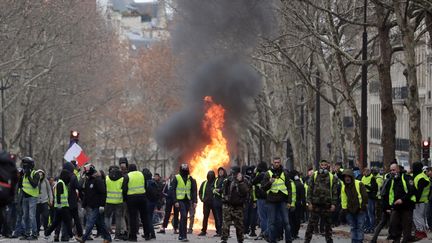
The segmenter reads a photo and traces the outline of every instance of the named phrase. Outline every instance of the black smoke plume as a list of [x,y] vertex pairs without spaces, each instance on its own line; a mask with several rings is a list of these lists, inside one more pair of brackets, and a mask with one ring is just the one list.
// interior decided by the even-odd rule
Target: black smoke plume
[[212,96],[215,103],[220,104],[226,109],[226,122],[225,129],[229,142],[236,136],[236,126],[243,121],[248,111],[248,105],[261,89],[261,78],[257,73],[248,63],[249,56],[262,37],[269,37],[277,24],[273,14],[273,0],[179,0],[176,8],[175,27],[172,32],[174,51],[182,62],[179,72],[181,77],[188,82],[188,88],[184,100],[184,107],[157,130],[156,140],[160,146],[172,152],[180,159],[187,160],[195,152],[205,145],[209,138],[201,131],[201,124],[204,113],[204,104],[203,100],[205,96]]

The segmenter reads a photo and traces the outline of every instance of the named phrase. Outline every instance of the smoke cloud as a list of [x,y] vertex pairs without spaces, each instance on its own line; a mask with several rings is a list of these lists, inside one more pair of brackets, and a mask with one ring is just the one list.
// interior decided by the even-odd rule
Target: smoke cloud
[[226,129],[230,135],[229,139],[235,137],[235,128],[244,118],[248,111],[248,106],[254,97],[258,95],[261,89],[261,78],[257,73],[248,63],[248,57],[262,37],[269,37],[277,24],[273,11],[273,0],[178,0],[175,28],[172,32],[174,51],[181,61],[179,73],[182,78],[188,82],[188,88],[184,100],[184,107],[157,130],[156,139],[160,146],[174,153],[180,159],[186,159],[206,144],[209,139],[201,132],[201,123],[204,113],[203,100],[205,96],[212,96],[215,103],[221,104],[226,110]]

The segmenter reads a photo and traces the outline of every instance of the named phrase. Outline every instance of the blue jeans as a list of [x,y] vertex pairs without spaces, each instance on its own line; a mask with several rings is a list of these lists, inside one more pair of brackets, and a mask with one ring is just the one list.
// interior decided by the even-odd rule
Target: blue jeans
[[359,243],[363,242],[364,236],[363,228],[365,221],[366,217],[366,213],[362,211],[356,214],[348,213],[347,212],[346,219],[349,224],[350,224],[351,228],[351,238],[353,243]]
[[268,236],[268,227],[267,222],[268,224],[267,213],[267,204],[265,199],[258,199],[257,202],[258,214],[261,231],[262,235]]
[[23,213],[22,224],[24,227],[24,234],[28,236],[33,235],[33,236],[37,236],[38,235],[36,218],[36,207],[38,198],[36,197],[23,197],[22,205],[23,209]]
[[375,226],[375,201],[374,199],[370,199],[368,200],[367,211],[365,227],[368,230],[373,230]]
[[[288,210],[286,206],[286,202],[280,202],[278,203],[267,203],[268,215],[268,226],[270,243],[276,243],[277,241],[278,233],[278,226],[282,226],[284,228],[285,234],[285,242],[287,242],[291,240],[291,236]],[[278,221],[278,217],[283,222],[276,222]],[[283,223],[281,224],[278,223]]]
[[86,224],[85,233],[82,239],[84,241],[88,240],[88,239],[92,232],[92,230],[95,224],[96,224],[97,231],[101,234],[102,238],[105,240],[112,241],[111,236],[108,232],[106,227],[105,226],[104,219],[101,215],[99,211],[99,208],[87,208],[86,211]]

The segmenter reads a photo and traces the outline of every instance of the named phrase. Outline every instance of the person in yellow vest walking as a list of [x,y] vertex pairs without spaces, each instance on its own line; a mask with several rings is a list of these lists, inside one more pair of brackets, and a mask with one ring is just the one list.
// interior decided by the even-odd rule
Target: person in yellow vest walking
[[199,191],[199,198],[203,203],[203,214],[204,216],[202,225],[202,229],[198,236],[205,236],[207,232],[208,220],[210,213],[211,210],[214,218],[215,217],[215,213],[213,207],[213,191],[214,187],[215,175],[214,171],[209,171],[207,174],[207,180],[203,181],[201,185]]
[[377,197],[378,189],[378,185],[375,178],[371,172],[370,168],[365,168],[363,172],[363,175],[361,181],[365,187],[368,194],[368,203],[365,226],[365,232],[368,233],[373,233],[375,226],[375,205]]
[[[143,226],[144,235],[149,235],[150,229],[149,231],[150,222],[148,222],[147,211],[147,202],[145,184],[145,179],[143,173],[137,170],[137,166],[134,164],[129,164],[128,168],[129,172],[124,178],[122,189],[124,198],[126,198],[127,205],[128,209],[130,229],[128,241],[136,242],[139,229],[138,219],[137,215],[140,215],[141,222]],[[146,240],[150,240],[150,238],[146,238]]]
[[415,208],[413,214],[413,221],[415,226],[416,232],[415,230],[415,235],[417,239],[422,239],[427,238],[428,223],[427,222],[427,204],[429,199],[431,183],[429,178],[423,170],[423,164],[420,162],[415,162],[412,166],[413,169],[414,185],[416,189],[416,203]]
[[22,204],[23,210],[23,214],[22,223],[24,227],[24,236],[19,239],[21,240],[37,240],[38,236],[36,216],[36,208],[39,195],[39,188],[38,186],[40,178],[38,173],[34,170],[35,162],[31,157],[24,157],[22,160],[22,166],[24,173],[22,184],[23,198]]
[[[179,174],[177,174],[172,182],[172,188],[173,198],[175,198],[175,207],[180,209],[179,234],[178,238],[180,241],[187,242],[187,223],[188,215],[192,202],[194,205],[192,206],[196,207],[197,199],[196,180],[191,180],[191,176],[189,174],[189,166],[185,163],[180,166]],[[195,182],[195,186],[191,184]]]
[[353,243],[362,243],[364,239],[363,225],[364,225],[366,217],[366,213],[368,201],[368,195],[365,187],[362,182],[354,179],[354,172],[350,169],[345,169],[342,173],[341,194],[340,196],[341,200],[341,204],[342,212],[346,217],[347,222],[351,225],[351,238]]
[[276,243],[278,236],[278,229],[277,220],[279,215],[282,222],[282,226],[285,233],[285,242],[288,243],[292,242],[292,238],[289,219],[289,208],[295,207],[295,201],[293,198],[291,181],[288,174],[283,169],[281,162],[282,162],[280,157],[275,157],[273,160],[271,169],[267,173],[263,179],[261,188],[267,192],[267,201],[268,219],[269,241],[271,243]]
[[120,167],[114,165],[109,167],[108,176],[105,177],[107,192],[106,200],[106,204],[104,212],[105,222],[108,232],[112,231],[111,230],[111,225],[113,214],[115,217],[115,235],[114,240],[127,240],[125,232],[123,208],[123,202],[122,187],[124,179],[121,172]]
[[383,207],[386,208],[391,208],[390,224],[389,231],[389,238],[395,242],[399,242],[403,232],[402,242],[407,242],[411,239],[411,234],[413,215],[413,210],[415,206],[415,191],[413,179],[408,175],[404,173],[401,173],[400,167],[394,162],[390,167],[391,176],[389,181],[386,185],[385,189],[389,199],[384,203],[389,204]]
[[[69,208],[68,197],[69,193],[68,191],[68,187],[71,177],[70,172],[66,170],[62,170],[60,174],[59,179],[57,183],[54,188],[54,202],[55,214],[54,219],[52,223],[44,233],[45,239],[48,240],[52,232],[59,226],[64,222],[65,229],[69,235],[73,235],[72,230],[72,225],[71,216]],[[82,239],[78,237],[76,238],[79,242]]]

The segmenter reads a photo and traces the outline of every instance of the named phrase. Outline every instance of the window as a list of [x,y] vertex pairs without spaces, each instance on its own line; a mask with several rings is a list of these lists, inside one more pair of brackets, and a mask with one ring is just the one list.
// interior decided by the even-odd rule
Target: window
[[141,16],[141,20],[142,24],[144,22],[151,22],[152,19],[150,15],[146,14],[142,15]]

